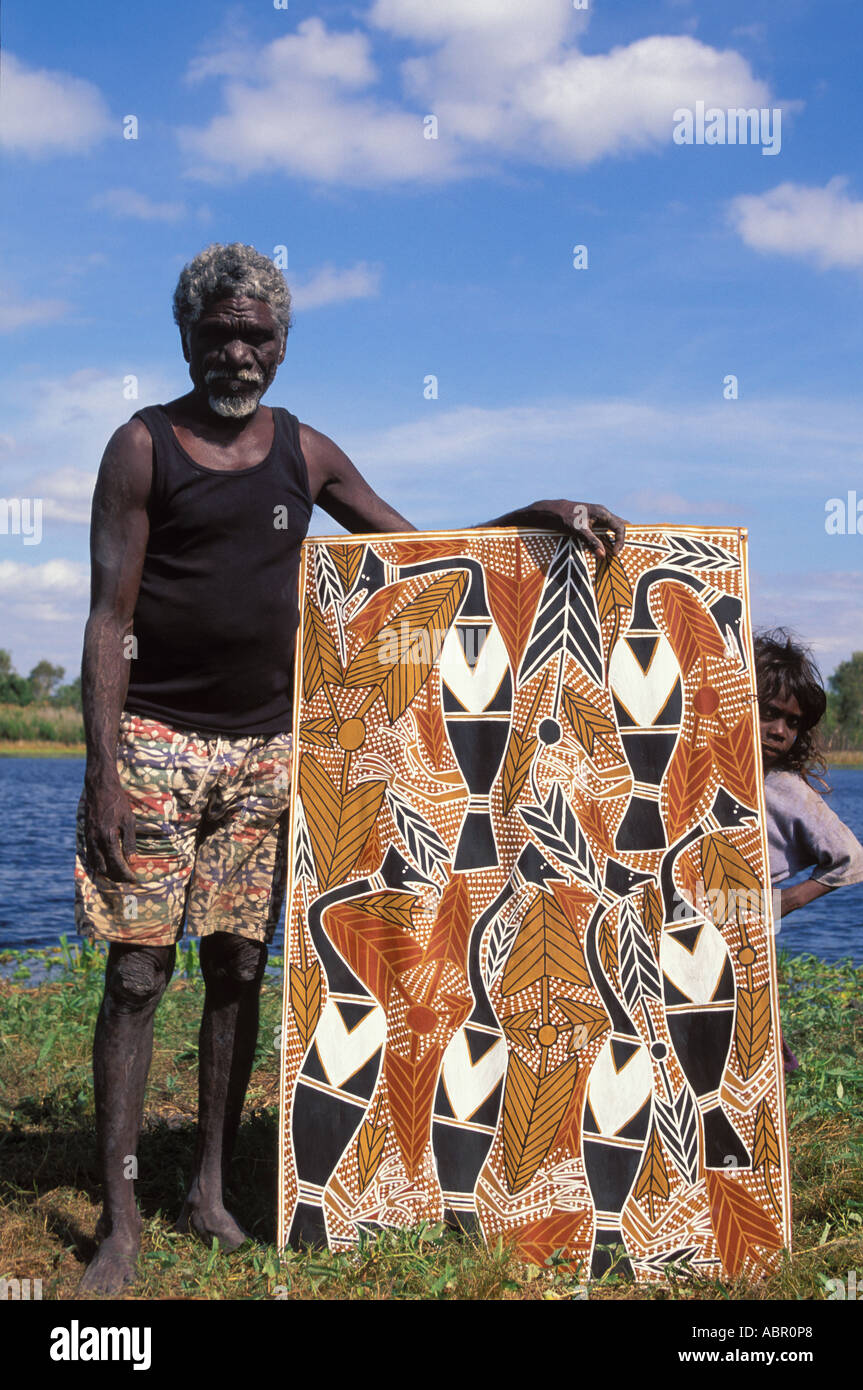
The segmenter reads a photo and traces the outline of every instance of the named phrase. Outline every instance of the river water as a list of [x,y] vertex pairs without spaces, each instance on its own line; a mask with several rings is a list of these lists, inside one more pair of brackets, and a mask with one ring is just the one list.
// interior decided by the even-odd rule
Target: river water
[[[46,948],[56,945],[61,934],[74,937],[72,873],[73,869],[75,812],[83,778],[84,759],[0,758],[0,949]],[[782,921],[777,943],[793,955],[809,953],[830,961],[849,957],[858,965],[863,964],[863,883],[828,895]],[[833,790],[828,802],[863,842],[863,770],[839,768],[830,771],[829,780]],[[273,949],[280,952],[284,937],[280,926]]]

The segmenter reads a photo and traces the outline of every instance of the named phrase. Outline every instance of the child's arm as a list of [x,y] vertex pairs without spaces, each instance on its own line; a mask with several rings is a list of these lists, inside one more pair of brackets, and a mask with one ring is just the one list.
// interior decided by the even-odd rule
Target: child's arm
[[863,849],[853,833],[819,795],[799,775],[783,772],[770,774],[765,782],[768,837],[771,853],[771,873],[774,880],[791,877],[808,867],[813,866],[812,878],[780,891],[780,915],[784,916],[836,888],[863,881]]
[[791,912],[832,891],[832,887],[815,878],[809,878],[802,883],[780,890],[780,917],[785,917]]

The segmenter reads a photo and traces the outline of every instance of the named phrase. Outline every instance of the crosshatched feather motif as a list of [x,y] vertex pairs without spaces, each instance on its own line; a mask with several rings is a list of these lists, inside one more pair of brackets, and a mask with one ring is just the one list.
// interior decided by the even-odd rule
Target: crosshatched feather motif
[[681,1259],[703,1275],[759,1274],[790,1244],[790,1208],[775,969],[748,603],[745,533],[735,529],[632,528],[621,556],[602,563],[561,535],[508,529],[306,541],[301,577],[289,898],[287,906],[279,1241],[348,1247],[365,1231],[439,1219],[512,1242],[525,1258],[544,1259],[557,1250],[598,1276],[611,1266],[651,1281]]

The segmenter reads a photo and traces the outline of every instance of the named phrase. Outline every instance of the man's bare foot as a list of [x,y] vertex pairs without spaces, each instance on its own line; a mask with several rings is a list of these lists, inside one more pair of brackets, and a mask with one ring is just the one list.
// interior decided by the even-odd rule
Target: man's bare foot
[[97,1239],[101,1239],[96,1254],[86,1270],[79,1285],[78,1293],[93,1293],[109,1296],[115,1295],[137,1280],[137,1260],[140,1246],[141,1220],[119,1226],[110,1234],[106,1235],[104,1219],[100,1217],[96,1232]]
[[197,1187],[194,1183],[177,1221],[176,1229],[181,1233],[193,1232],[208,1245],[218,1238],[220,1250],[229,1252],[237,1249],[251,1237],[229,1213],[221,1202],[204,1203]]

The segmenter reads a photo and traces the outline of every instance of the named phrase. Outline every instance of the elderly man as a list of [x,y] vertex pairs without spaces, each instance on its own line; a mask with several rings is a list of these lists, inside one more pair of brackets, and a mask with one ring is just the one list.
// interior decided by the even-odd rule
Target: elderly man
[[[223,1204],[223,1179],[237,1132],[255,1050],[260,985],[283,894],[291,745],[292,678],[300,549],[315,502],[353,533],[402,532],[416,529],[374,492],[335,443],[285,410],[259,404],[284,358],[291,296],[280,270],[249,246],[210,246],[183,269],[173,303],[193,390],[168,404],[141,410],[108,441],[94,494],[91,532],[92,600],[82,667],[88,766],[79,815],[76,910],[80,932],[109,942],[105,989],[94,1040],[95,1103],[104,1194],[97,1252],[81,1288],[112,1295],[134,1279],[141,1227],[132,1178],[157,1006],[173,971],[176,944],[185,927],[202,937],[200,956],[206,991],[199,1050],[199,1131],[193,1176],[179,1226],[233,1250],[247,1237]],[[590,526],[606,528],[623,544],[623,524],[603,507],[545,500],[490,523],[546,526],[576,534],[601,555],[604,547]]]

